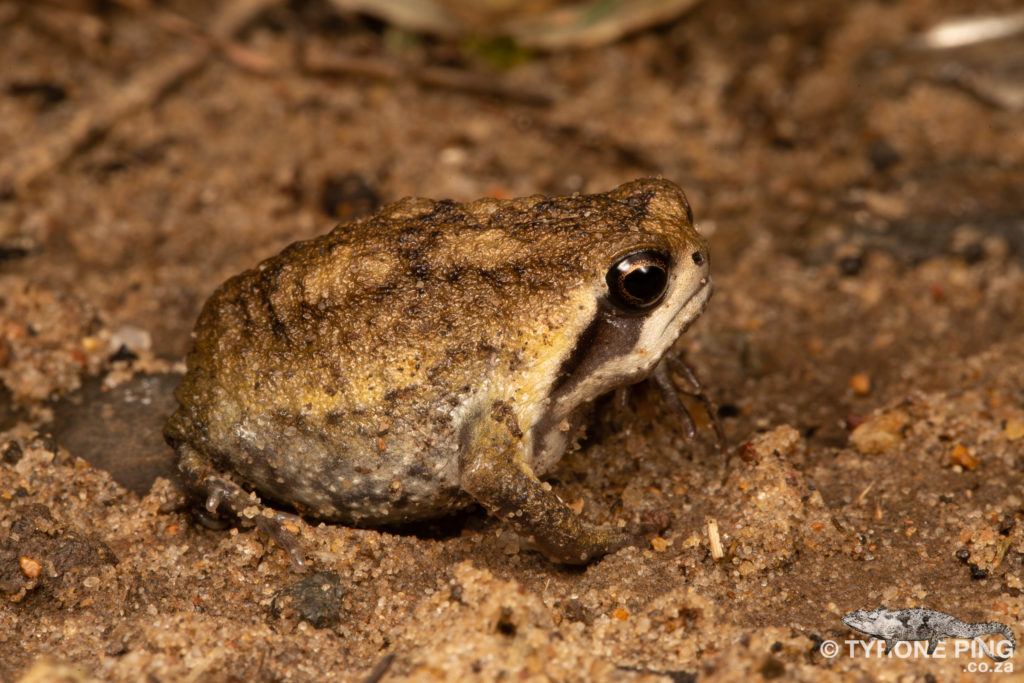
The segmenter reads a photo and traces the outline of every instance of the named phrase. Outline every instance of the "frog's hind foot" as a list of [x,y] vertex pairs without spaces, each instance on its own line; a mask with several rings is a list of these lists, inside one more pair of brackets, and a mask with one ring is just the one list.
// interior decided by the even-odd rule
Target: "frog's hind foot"
[[297,537],[300,520],[298,516],[265,507],[254,494],[250,494],[233,482],[216,475],[204,458],[185,445],[180,450],[179,468],[185,478],[187,487],[201,501],[201,508],[196,510],[196,515],[202,524],[210,528],[224,528],[226,517],[249,521],[279,546],[286,551],[295,571],[301,573],[309,569]]

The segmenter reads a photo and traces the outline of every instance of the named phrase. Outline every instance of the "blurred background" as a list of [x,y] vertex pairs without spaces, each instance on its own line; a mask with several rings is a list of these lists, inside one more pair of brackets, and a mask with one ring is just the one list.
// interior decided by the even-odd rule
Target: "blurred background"
[[640,175],[665,175],[685,188],[715,246],[716,261],[727,263],[768,234],[800,259],[842,259],[866,248],[880,248],[906,263],[940,252],[979,248],[971,229],[1002,237],[1018,254],[1024,247],[1019,220],[1024,96],[1024,44],[1020,3],[917,0],[902,2],[686,0],[532,2],[437,0],[236,0],[221,3],[132,0],[0,1],[0,151],[0,249],[5,273],[28,272],[57,292],[85,296],[107,324],[130,323],[146,329],[159,355],[182,355],[196,310],[214,283],[284,246],[405,195],[457,198],[603,190]]

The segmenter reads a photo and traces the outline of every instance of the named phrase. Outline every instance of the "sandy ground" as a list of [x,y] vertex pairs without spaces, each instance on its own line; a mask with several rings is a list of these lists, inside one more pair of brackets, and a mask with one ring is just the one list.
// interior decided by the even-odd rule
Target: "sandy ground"
[[[960,680],[997,665],[946,646],[943,657],[884,657],[847,643],[867,639],[839,622],[854,609],[930,607],[969,621],[1002,621],[1024,638],[1024,225],[1024,123],[1014,95],[1024,86],[1024,46],[1018,38],[949,50],[926,49],[919,38],[940,20],[1019,7],[1014,1],[774,2],[707,1],[678,21],[591,50],[527,54],[500,65],[495,46],[418,37],[364,18],[341,17],[318,1],[272,6],[226,41],[205,42],[200,27],[216,35],[215,10],[198,1],[21,3],[0,0],[0,567],[0,680],[360,681],[389,661],[384,680]],[[549,480],[588,519],[601,522],[664,515],[671,523],[646,549],[627,548],[581,570],[554,566],[478,510],[410,529],[372,530],[306,525],[300,535],[317,573],[293,574],[285,553],[251,529],[210,530],[195,524],[171,480],[173,457],[159,433],[199,306],[221,281],[294,241],[325,232],[337,221],[406,195],[457,198],[605,190],[643,175],[665,175],[686,188],[711,247],[716,294],[707,312],[674,349],[695,366],[721,410],[729,443],[718,452],[705,419],[694,442],[654,391],[637,390],[627,408],[599,400],[580,449],[566,456]],[[391,76],[322,66],[352,56],[393,66]],[[440,66],[463,75],[452,84],[421,77]],[[841,645],[838,656],[826,657],[825,640]],[[711,551],[714,525],[723,548]]]

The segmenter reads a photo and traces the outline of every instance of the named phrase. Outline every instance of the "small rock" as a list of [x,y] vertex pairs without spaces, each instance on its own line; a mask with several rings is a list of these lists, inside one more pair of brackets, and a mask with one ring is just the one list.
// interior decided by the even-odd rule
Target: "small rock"
[[852,443],[858,452],[865,455],[872,455],[885,453],[896,449],[903,440],[903,431],[910,420],[909,416],[905,411],[897,409],[873,416],[853,430],[850,437]]
[[10,464],[17,464],[21,459],[23,454],[23,450],[20,444],[16,441],[10,441],[0,447],[0,459]]
[[950,456],[954,464],[959,465],[968,470],[975,470],[980,463],[979,458],[970,453],[966,447],[961,444],[956,444],[952,450]]
[[590,620],[585,609],[579,599],[575,598],[571,598],[565,602],[564,609],[564,616],[571,622],[580,622],[589,624]]
[[860,396],[865,396],[870,392],[871,386],[870,376],[866,373],[857,373],[850,377],[849,384],[855,395]]
[[1016,419],[1011,419],[1006,422],[1003,432],[1007,440],[1012,441],[1016,441],[1024,438],[1024,422]]
[[848,277],[852,277],[858,275],[862,270],[864,263],[863,257],[859,255],[843,256],[839,261],[839,268],[842,275]]
[[333,627],[339,623],[341,618],[341,602],[345,590],[338,575],[333,572],[317,572],[288,587],[283,588],[274,595],[269,609],[274,616],[281,617],[291,612],[317,629]]
[[892,221],[901,220],[907,216],[909,211],[909,205],[904,197],[893,195],[888,195],[878,192],[865,192],[863,199],[866,207],[873,214],[885,220]]
[[27,557],[21,557],[19,561],[21,570],[26,577],[33,580],[39,577],[41,570],[41,564],[33,558]]
[[877,139],[868,147],[869,160],[876,171],[884,171],[901,161],[902,157],[898,150],[897,150],[884,139]]

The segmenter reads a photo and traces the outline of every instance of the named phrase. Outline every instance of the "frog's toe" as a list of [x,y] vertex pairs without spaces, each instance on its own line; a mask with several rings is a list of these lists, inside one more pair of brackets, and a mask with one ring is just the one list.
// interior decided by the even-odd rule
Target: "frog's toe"
[[258,528],[269,537],[288,554],[294,570],[298,573],[305,573],[309,568],[297,536],[299,517],[290,514],[265,508],[264,511],[272,514],[258,514],[254,520]]
[[211,478],[207,480],[206,487],[208,494],[204,504],[205,512],[212,516],[216,516],[221,504],[228,500],[234,492],[233,488],[225,482]]
[[210,513],[204,508],[194,507],[192,511],[193,518],[204,527],[213,530],[220,531],[230,527],[230,522],[224,518]]

